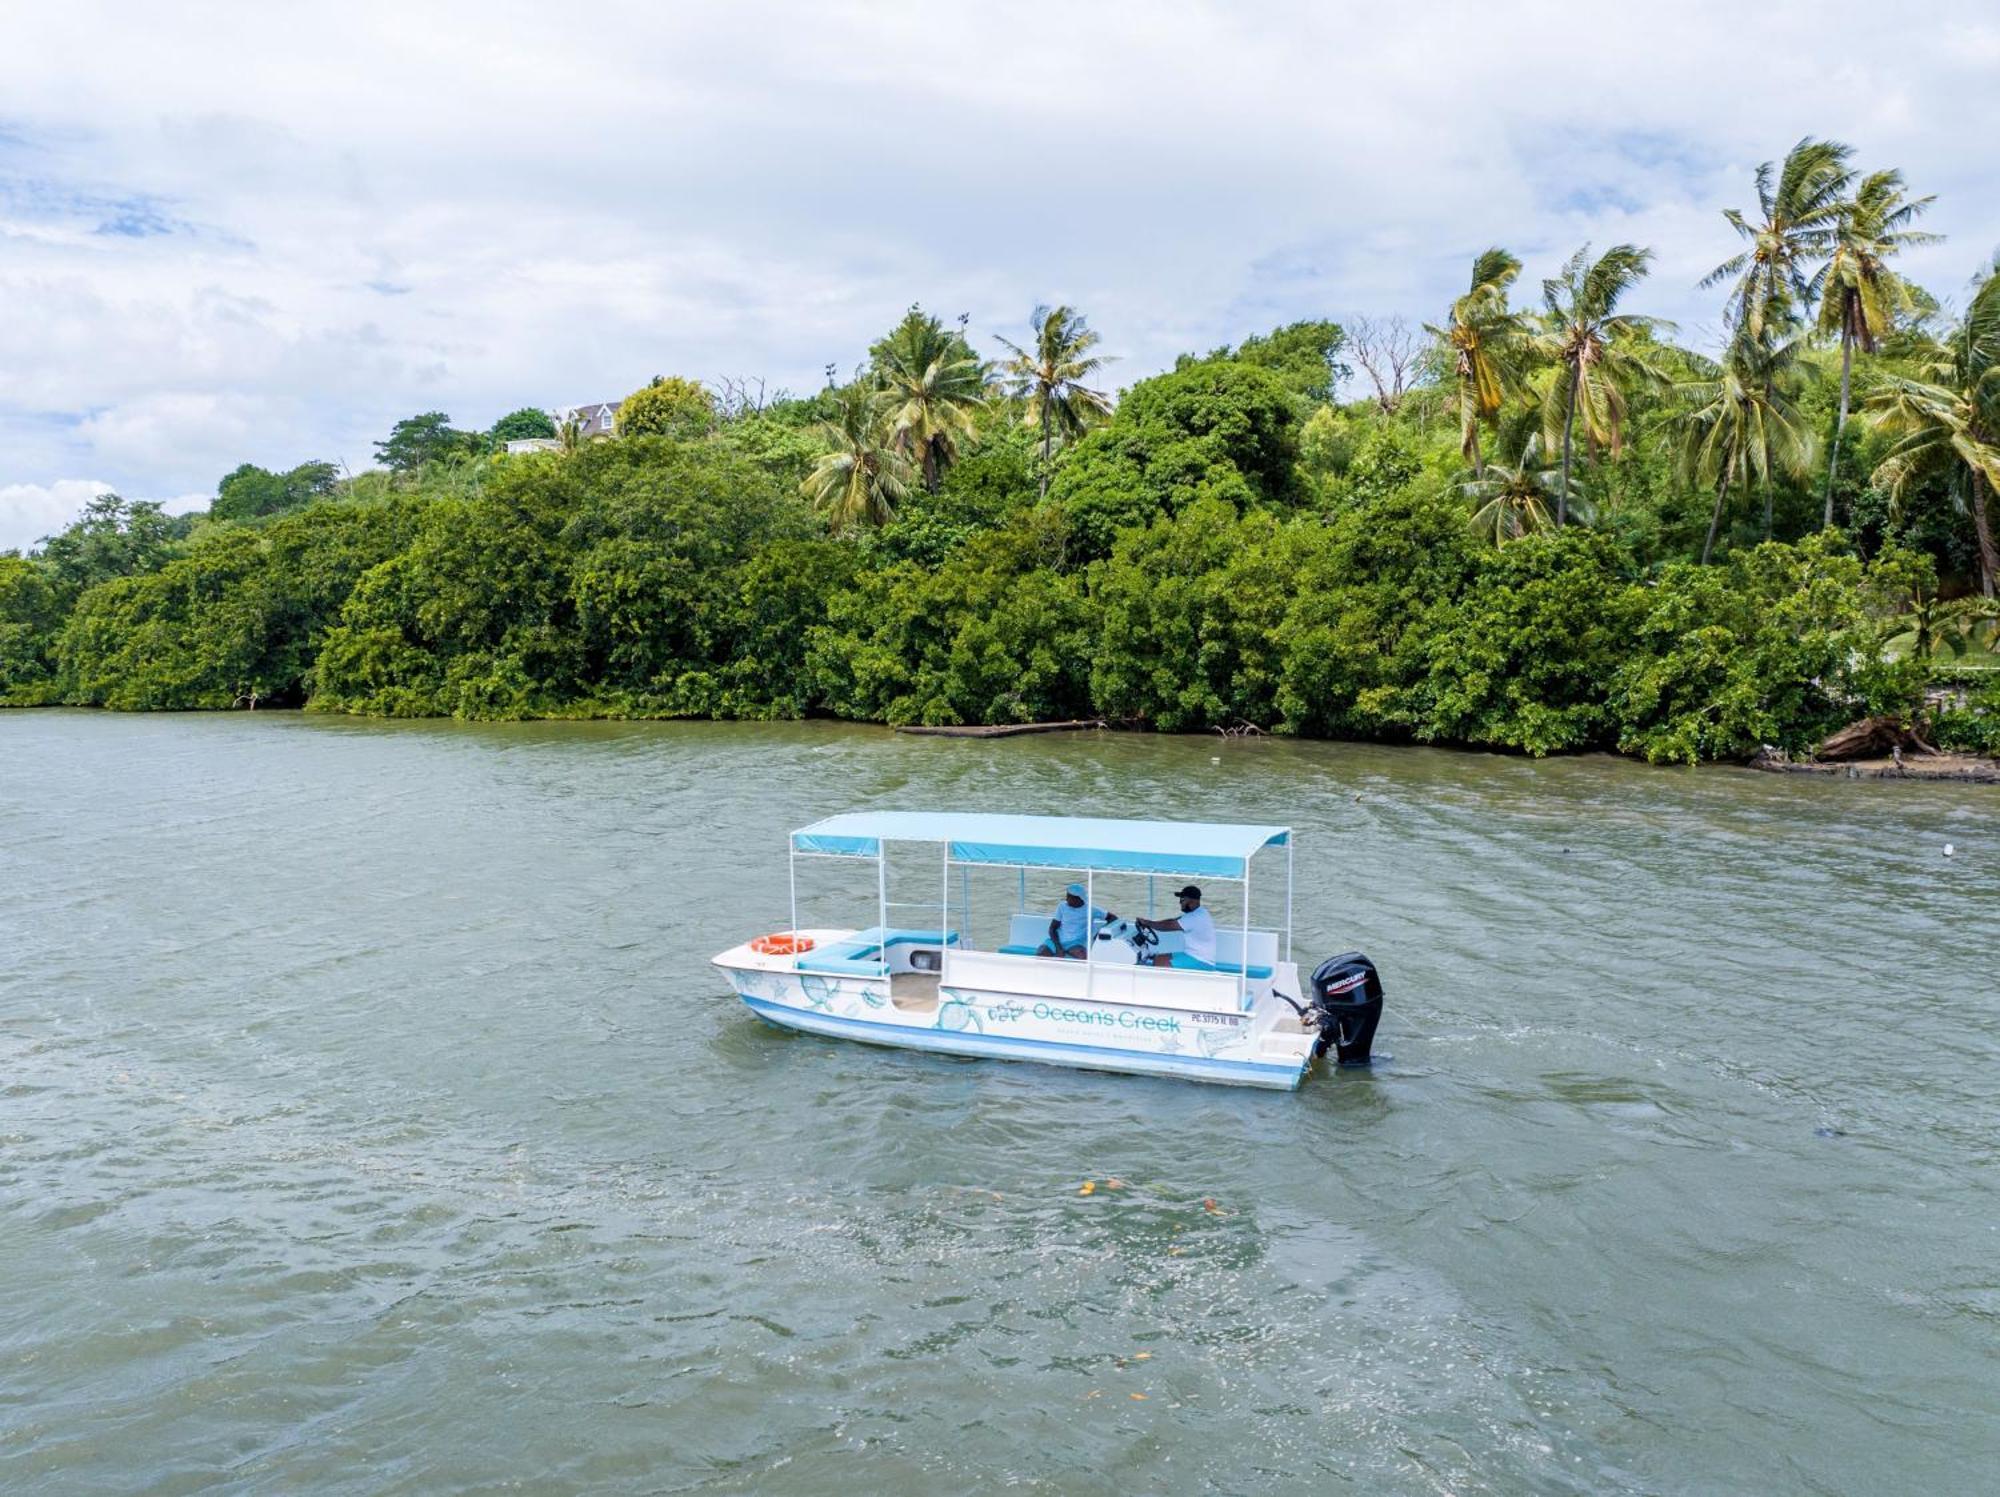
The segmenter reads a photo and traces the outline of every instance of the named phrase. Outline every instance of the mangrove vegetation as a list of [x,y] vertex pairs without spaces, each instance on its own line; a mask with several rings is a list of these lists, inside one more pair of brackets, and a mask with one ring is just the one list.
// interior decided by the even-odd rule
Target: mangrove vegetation
[[311,459],[282,472],[240,465],[192,517],[107,495],[27,554],[0,554],[0,702],[167,709],[292,705],[326,712],[475,718],[828,716],[903,725],[1094,718],[1165,731],[1225,729],[1482,746],[1538,754],[1594,748],[1687,762],[1810,747],[1857,717],[1892,716],[1962,749],[2000,750],[1993,489],[2000,484],[2000,266],[1936,297],[1898,274],[1928,204],[1892,170],[1861,171],[1848,146],[1809,139],[1756,173],[1749,206],[1723,216],[1737,244],[1711,275],[1727,343],[1704,353],[1645,310],[1655,264],[1644,246],[1581,247],[1536,287],[1504,247],[1472,256],[1462,294],[1416,321],[1301,321],[1196,355],[1113,394],[1108,346],[1078,307],[1039,307],[1020,327],[981,333],[913,307],[850,373],[803,397],[661,377],[622,402],[613,434],[528,407],[476,431],[429,411],[398,424],[358,476]]

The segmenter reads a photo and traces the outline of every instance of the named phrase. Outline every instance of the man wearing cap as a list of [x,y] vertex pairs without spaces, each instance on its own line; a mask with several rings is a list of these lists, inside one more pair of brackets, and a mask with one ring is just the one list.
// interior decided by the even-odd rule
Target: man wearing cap
[[1188,885],[1176,892],[1181,912],[1177,917],[1158,921],[1137,916],[1135,924],[1161,933],[1158,949],[1151,961],[1157,966],[1190,966],[1212,969],[1216,953],[1216,936],[1212,916],[1201,904],[1202,892],[1198,886]]
[[1086,893],[1084,885],[1073,883],[1068,886],[1063,900],[1056,909],[1049,925],[1049,933],[1036,954],[1082,960],[1086,957],[1088,944],[1094,933],[1106,920],[1117,918],[1102,909],[1091,908],[1086,919],[1085,905]]

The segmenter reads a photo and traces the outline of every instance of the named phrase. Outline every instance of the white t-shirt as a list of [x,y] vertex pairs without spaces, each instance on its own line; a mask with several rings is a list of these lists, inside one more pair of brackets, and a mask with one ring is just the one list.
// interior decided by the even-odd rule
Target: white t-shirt
[[1188,955],[1204,962],[1213,963],[1216,955],[1216,937],[1213,919],[1205,906],[1198,906],[1194,911],[1181,913],[1176,916],[1185,938],[1185,949]]

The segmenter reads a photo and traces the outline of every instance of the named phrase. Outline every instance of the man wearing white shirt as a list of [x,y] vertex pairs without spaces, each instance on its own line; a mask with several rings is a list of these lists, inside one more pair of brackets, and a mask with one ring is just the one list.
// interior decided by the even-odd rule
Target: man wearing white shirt
[[[1137,916],[1136,924],[1160,933],[1158,950],[1151,960],[1155,966],[1186,965],[1212,969],[1216,952],[1216,936],[1212,915],[1201,905],[1202,893],[1198,886],[1188,885],[1176,892],[1181,913],[1176,917],[1158,921]],[[1177,955],[1189,958],[1184,962],[1176,962]]]

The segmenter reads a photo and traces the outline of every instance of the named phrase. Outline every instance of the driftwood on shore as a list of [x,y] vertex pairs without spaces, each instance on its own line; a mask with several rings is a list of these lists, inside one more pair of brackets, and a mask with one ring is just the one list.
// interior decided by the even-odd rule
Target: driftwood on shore
[[1748,761],[1748,767],[1770,772],[1856,779],[1891,779],[2000,785],[2000,760],[1940,752],[1827,762],[1816,759],[1795,760],[1780,750],[1768,748]]
[[1865,718],[1830,735],[1819,746],[1813,757],[1822,762],[1838,762],[1913,754],[1936,756],[1940,751],[1921,739],[1913,729],[1895,716],[1882,715]]
[[898,727],[895,731],[912,735],[975,738],[996,738],[1025,734],[1104,729],[1107,725],[1103,718],[1065,721],[982,725],[946,725],[938,726],[916,725]]

